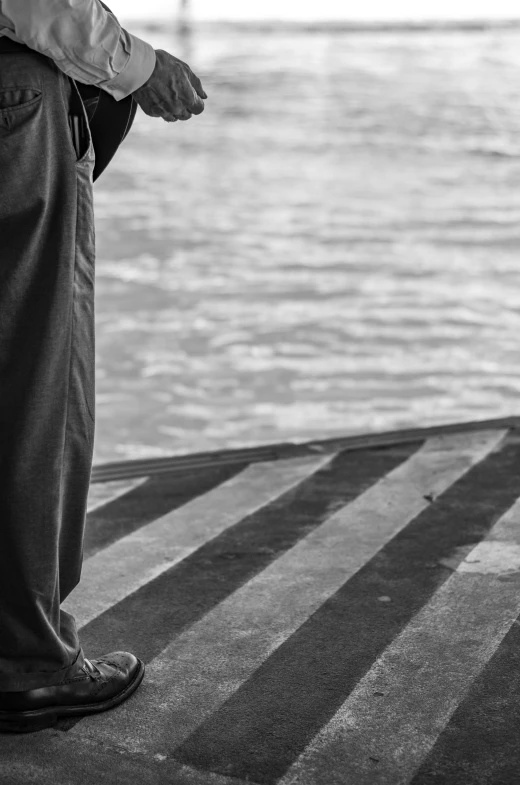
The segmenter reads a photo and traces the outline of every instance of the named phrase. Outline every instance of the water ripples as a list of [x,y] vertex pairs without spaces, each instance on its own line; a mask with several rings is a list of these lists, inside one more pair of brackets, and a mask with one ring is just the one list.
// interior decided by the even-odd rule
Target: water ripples
[[[520,328],[520,80],[520,32],[342,34],[250,31],[240,37],[232,27],[200,30],[186,59],[201,77],[210,98],[203,116],[172,126],[138,112],[132,132],[95,188],[97,251],[97,393],[95,462],[172,454],[518,414],[518,336]],[[155,46],[183,56],[169,31],[133,31]]]

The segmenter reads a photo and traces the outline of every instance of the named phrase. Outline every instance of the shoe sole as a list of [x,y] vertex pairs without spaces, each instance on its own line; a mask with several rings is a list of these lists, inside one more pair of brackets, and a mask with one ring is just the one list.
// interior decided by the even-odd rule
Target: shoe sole
[[54,726],[60,717],[87,715],[105,711],[118,705],[126,700],[138,687],[143,679],[145,671],[145,664],[138,658],[139,667],[134,677],[121,692],[103,702],[66,706],[55,706],[20,712],[10,712],[0,711],[0,732],[22,733],[39,731]]

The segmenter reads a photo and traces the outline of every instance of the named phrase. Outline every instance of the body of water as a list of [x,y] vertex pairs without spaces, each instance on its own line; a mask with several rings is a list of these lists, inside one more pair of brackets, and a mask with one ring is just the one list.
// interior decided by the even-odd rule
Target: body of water
[[504,416],[520,413],[520,30],[384,32],[356,33],[338,30],[290,30],[229,24],[201,26],[185,49],[167,28],[128,27],[139,37],[188,61],[210,95],[203,115],[170,125],[139,110],[132,131],[95,187],[97,255],[96,290],[96,436],[94,462],[174,454]]

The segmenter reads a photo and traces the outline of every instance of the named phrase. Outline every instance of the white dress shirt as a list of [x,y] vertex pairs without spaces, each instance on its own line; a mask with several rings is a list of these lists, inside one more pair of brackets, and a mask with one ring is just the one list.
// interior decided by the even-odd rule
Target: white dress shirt
[[0,0],[0,35],[26,45],[53,60],[58,68],[70,77],[81,83],[98,86],[113,96],[116,101],[121,100],[142,86],[151,76],[156,64],[155,50],[150,44],[122,28],[114,14],[108,12],[98,0]]

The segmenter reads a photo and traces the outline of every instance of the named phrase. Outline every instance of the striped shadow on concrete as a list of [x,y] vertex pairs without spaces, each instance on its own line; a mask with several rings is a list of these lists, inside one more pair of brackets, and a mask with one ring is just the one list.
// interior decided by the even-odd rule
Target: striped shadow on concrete
[[[352,782],[361,785],[403,785],[410,781],[475,679],[496,650],[520,613],[520,501],[517,500],[500,518],[487,537],[470,552],[452,575],[386,650],[356,687],[341,708],[315,738],[279,785],[291,785],[325,767],[328,783]],[[321,782],[320,777],[312,776],[312,782]]]
[[[258,770],[258,760],[251,763],[254,773],[244,771],[244,757],[237,759],[228,743],[228,760],[205,761],[203,749],[190,744],[199,728],[204,739],[204,725],[243,689],[253,676],[346,582],[350,580],[383,548],[440,497],[484,459],[492,460],[505,435],[503,430],[432,438],[349,503],[329,515],[323,522],[197,621],[180,633],[148,664],[146,679],[136,696],[111,712],[84,719],[68,733],[136,754],[175,760],[194,767],[258,782],[275,782],[281,773],[277,760],[270,760],[271,769]],[[101,611],[108,604],[113,603],[111,581],[107,578],[99,591],[99,598],[93,597],[94,611],[89,606],[72,604],[66,609],[83,618]],[[162,566],[156,563],[161,551],[157,548],[154,560],[144,570],[140,567],[140,584]],[[107,568],[113,576],[118,564],[134,559],[135,547],[121,553],[122,562],[112,559]],[[130,590],[125,577],[118,592]],[[226,723],[222,741],[229,737],[230,729]],[[321,643],[318,639],[315,657],[319,660]],[[147,550],[145,539],[140,542],[141,551]],[[291,747],[291,738],[285,738],[285,747]],[[174,559],[180,555],[172,543]],[[237,508],[234,501],[229,514]],[[249,704],[249,715],[255,709]]]
[[[194,624],[327,519],[336,509],[341,509],[415,452],[420,445],[411,445],[373,450],[361,455],[347,452],[329,457],[329,461],[267,504],[248,514],[213,538],[209,538],[183,559],[112,606],[81,628],[81,640],[85,651],[92,653],[113,650],[114,638],[124,650],[135,651],[146,662],[153,660],[183,630]],[[274,464],[265,464],[271,471],[275,472]]]
[[82,627],[111,607],[184,559],[208,541],[302,481],[331,460],[330,456],[299,459],[281,464],[254,464],[209,492],[120,539],[84,561],[80,584],[63,604],[63,608],[75,616],[78,627]]
[[105,483],[91,484],[88,500],[92,507],[88,514],[84,540],[84,560],[88,559],[124,537],[189,503],[198,497],[208,493],[247,468],[247,464],[235,464],[202,468],[198,471],[187,469],[168,474],[124,480],[105,484],[117,487],[103,498],[98,489],[104,487]]
[[[495,652],[473,683],[412,780],[412,785],[508,785],[515,785],[519,782],[520,760],[519,730],[520,724],[520,617],[517,617]],[[518,579],[513,576],[504,576],[504,580]]]
[[[285,773],[321,729],[335,714],[356,685],[386,648],[453,572],[445,563],[459,562],[492,527],[500,513],[508,509],[520,493],[520,480],[511,471],[518,459],[518,446],[510,445],[501,451],[493,453],[465,474],[387,543],[313,613],[254,673],[222,706],[202,723],[173,753],[177,760],[241,778],[273,783]],[[471,509],[461,513],[471,497]]]
[[132,490],[142,485],[149,478],[145,477],[134,478],[90,485],[87,504],[87,513],[91,515],[95,511],[128,493]]

